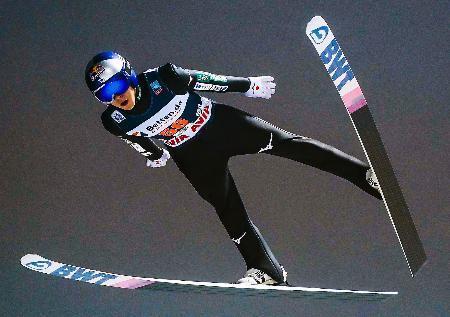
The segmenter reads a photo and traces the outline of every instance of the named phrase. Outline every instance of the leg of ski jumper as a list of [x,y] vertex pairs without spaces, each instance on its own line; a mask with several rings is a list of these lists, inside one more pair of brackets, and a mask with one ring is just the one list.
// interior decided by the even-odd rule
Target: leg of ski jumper
[[[177,154],[174,155],[174,159],[181,172],[184,174],[202,198],[209,202],[215,209],[224,227],[242,255],[248,268],[256,268],[262,270],[279,282],[284,282],[283,270],[268,246],[258,229],[250,220],[227,165],[228,158],[218,154],[214,154],[196,149],[196,151],[182,155],[183,159]],[[194,153],[204,152],[204,156],[196,156]]]
[[381,200],[381,194],[368,184],[366,177],[366,173],[369,168],[367,164],[333,147],[313,139],[307,139],[300,137],[294,137],[282,140],[278,143],[275,141],[273,149],[267,151],[266,153],[294,160],[333,174],[345,179],[351,182],[363,190]]
[[366,179],[366,175],[369,165],[331,146],[316,140],[290,133],[244,111],[225,105],[220,104],[215,107],[216,117],[214,124],[208,132],[220,147],[216,150],[224,151],[231,156],[258,153],[265,153],[288,158],[336,175],[349,181],[376,198],[381,199],[380,193],[369,185]]
[[309,138],[292,134],[277,127],[257,117],[247,117],[246,119],[256,129],[248,135],[254,135],[253,140],[253,151],[255,146],[259,147],[258,153],[265,153],[291,159],[333,174],[349,181],[376,198],[381,199],[381,195],[377,190],[370,186],[366,179],[366,173],[369,168],[368,164],[363,162],[356,158],[322,142]]

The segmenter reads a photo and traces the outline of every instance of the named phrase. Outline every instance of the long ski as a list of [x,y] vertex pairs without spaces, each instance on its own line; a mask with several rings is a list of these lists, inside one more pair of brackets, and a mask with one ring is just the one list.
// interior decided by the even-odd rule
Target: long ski
[[340,95],[349,115],[360,142],[371,167],[374,171],[380,185],[382,197],[410,270],[412,277],[419,270],[426,260],[425,252],[404,198],[378,131],[365,98],[353,72],[337,40],[328,25],[322,17],[316,16],[311,19],[306,28],[306,33],[314,46],[320,58]]
[[104,272],[52,261],[35,254],[27,254],[21,258],[21,264],[28,269],[42,273],[75,281],[80,281],[92,284],[127,289],[132,289],[158,291],[190,292],[210,294],[225,294],[249,296],[292,297],[308,297],[318,299],[323,299],[332,298],[340,300],[377,301],[383,300],[398,294],[397,292],[379,292],[369,291],[329,289],[287,286],[271,286],[261,285],[253,286],[237,284],[175,280],[129,276]]

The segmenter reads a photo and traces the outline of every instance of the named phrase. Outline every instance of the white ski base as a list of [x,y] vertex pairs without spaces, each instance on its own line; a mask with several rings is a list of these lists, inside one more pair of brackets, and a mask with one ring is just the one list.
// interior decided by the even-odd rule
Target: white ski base
[[137,289],[203,293],[208,294],[231,294],[247,296],[255,296],[260,295],[272,297],[310,297],[318,299],[327,298],[332,298],[342,300],[350,300],[379,301],[398,294],[398,292],[386,292],[330,289],[287,286],[249,285],[225,283],[188,281],[128,276],[124,275],[103,272],[57,262],[47,259],[35,254],[27,254],[21,258],[21,264],[28,269],[46,274],[103,286],[107,286],[128,289]]

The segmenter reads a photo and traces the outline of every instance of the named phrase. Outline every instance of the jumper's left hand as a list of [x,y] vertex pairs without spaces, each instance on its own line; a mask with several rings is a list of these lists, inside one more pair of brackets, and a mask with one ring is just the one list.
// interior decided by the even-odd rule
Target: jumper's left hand
[[161,157],[161,158],[154,160],[148,160],[147,158],[147,167],[157,168],[165,166],[167,162],[171,157],[169,153],[166,149],[163,149],[163,153]]
[[261,76],[257,77],[249,77],[250,82],[250,86],[249,90],[245,93],[245,96],[249,97],[270,99],[273,93],[274,94],[275,93],[275,89],[276,85],[273,81],[274,81],[274,78],[270,76]]

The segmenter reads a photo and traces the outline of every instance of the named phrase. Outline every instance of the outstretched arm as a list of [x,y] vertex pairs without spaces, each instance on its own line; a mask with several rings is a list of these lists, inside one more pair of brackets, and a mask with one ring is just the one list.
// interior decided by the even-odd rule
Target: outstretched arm
[[183,94],[190,90],[197,91],[220,92],[218,93],[231,92],[238,92],[243,93],[248,97],[259,97],[268,99],[275,91],[275,87],[274,78],[270,76],[250,77],[239,77],[219,75],[197,70],[184,69],[169,63],[158,68],[159,73],[171,90],[178,94]]

